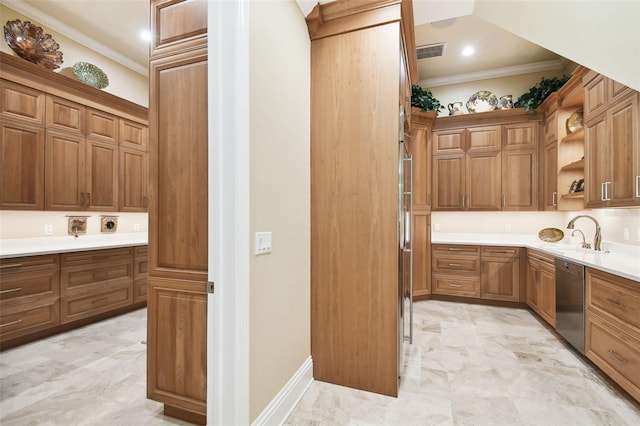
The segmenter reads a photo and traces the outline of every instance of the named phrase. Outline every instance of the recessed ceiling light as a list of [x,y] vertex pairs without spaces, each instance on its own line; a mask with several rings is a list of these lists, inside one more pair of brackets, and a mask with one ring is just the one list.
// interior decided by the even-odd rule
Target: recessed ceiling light
[[146,30],[141,30],[139,34],[142,39],[146,41],[150,41],[151,39],[151,35],[150,31]]
[[462,55],[468,57],[468,56],[472,56],[475,52],[475,49],[471,46],[466,46],[462,51]]

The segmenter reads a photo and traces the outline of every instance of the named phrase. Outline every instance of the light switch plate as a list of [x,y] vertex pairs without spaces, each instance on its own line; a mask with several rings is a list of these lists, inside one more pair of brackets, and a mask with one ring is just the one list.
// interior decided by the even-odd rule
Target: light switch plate
[[272,250],[272,232],[255,232],[255,240],[254,251],[255,255],[260,255],[270,253]]

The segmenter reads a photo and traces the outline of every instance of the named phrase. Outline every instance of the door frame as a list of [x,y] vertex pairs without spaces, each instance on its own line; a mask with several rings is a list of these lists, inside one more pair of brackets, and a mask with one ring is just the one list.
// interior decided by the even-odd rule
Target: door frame
[[249,370],[250,258],[249,201],[250,155],[248,119],[249,112],[249,1],[208,1],[208,136],[209,240],[208,280],[215,282],[215,292],[208,295],[207,338],[207,421],[210,425],[249,424]]

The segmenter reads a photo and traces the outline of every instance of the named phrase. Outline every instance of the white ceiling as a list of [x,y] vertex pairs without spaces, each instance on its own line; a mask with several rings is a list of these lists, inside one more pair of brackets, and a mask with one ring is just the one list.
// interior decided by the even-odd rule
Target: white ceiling
[[[419,79],[422,85],[427,87],[486,78],[559,68],[564,64],[561,57],[551,52],[471,15],[473,10],[474,0],[445,1],[441,0],[413,0],[416,26],[416,44],[419,46],[442,42],[446,43],[444,57],[424,59],[418,62]],[[139,36],[140,31],[149,27],[149,0],[2,0],[7,6],[109,57],[141,74],[147,75],[148,45]],[[459,54],[465,44],[472,44],[477,52],[472,58],[464,58]],[[305,15],[316,4],[317,0],[296,0]],[[442,27],[443,22],[451,25]]]

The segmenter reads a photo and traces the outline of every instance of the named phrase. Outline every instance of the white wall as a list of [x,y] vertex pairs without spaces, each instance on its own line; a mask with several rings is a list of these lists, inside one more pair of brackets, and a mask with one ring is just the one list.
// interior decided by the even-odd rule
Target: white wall
[[[45,237],[44,230],[45,225],[53,225],[53,236],[66,236],[68,228],[68,219],[65,215],[74,215],[89,216],[87,223],[87,235],[100,234],[101,215],[109,215],[118,216],[118,224],[117,233],[148,232],[148,213],[96,212],[75,212],[53,211],[22,211],[0,210],[0,239],[28,238]],[[138,232],[134,226],[138,224]]]
[[[24,22],[25,20],[42,27],[45,33],[50,34],[60,46],[59,50],[63,52],[63,62],[60,68],[54,71],[74,79],[71,67],[77,62],[88,62],[94,64],[105,72],[109,79],[109,85],[102,90],[148,108],[148,78],[104,56],[49,28],[46,24],[25,16],[2,4],[0,8],[0,22],[5,23],[10,20],[19,19]],[[4,41],[0,45],[0,51],[17,56]]]
[[251,235],[259,231],[271,231],[273,235],[273,252],[256,257],[251,252],[250,275],[250,422],[257,417],[310,355],[310,42],[304,17],[293,0],[253,1],[250,8],[250,138],[251,161],[250,194],[250,225]]
[[636,90],[640,90],[640,2],[636,0],[624,1],[604,0],[584,1],[558,0],[552,1],[514,0],[476,0],[473,14],[508,31],[605,75]]

